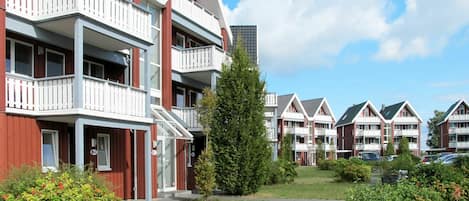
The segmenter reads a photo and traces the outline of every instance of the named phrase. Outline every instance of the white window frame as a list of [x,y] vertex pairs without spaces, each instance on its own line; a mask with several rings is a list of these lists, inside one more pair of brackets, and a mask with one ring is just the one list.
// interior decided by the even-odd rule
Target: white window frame
[[[45,172],[51,171],[55,172],[58,171],[59,165],[59,145],[58,134],[58,130],[42,129],[41,130],[41,163],[42,171]],[[55,166],[44,166],[43,156],[43,141],[44,135],[45,133],[53,135],[52,136],[52,140],[54,152],[54,158],[56,163]]]
[[[110,136],[109,134],[99,133],[97,134],[96,143],[96,147],[99,143],[99,138],[104,138],[105,142],[105,148],[107,160],[107,164],[105,165],[99,165],[99,154],[97,154],[97,170],[100,171],[109,171],[113,170],[111,169],[110,148]],[[98,146],[96,151],[100,151],[98,149]]]
[[195,47],[200,47],[201,45],[201,44],[194,40],[190,38],[189,37],[188,42],[190,46],[190,48],[194,48],[192,45],[193,42],[195,45]]
[[[7,37],[6,40],[9,41],[10,41],[10,73],[17,75],[28,77],[34,77],[35,72],[34,63],[34,57],[35,53],[34,49],[34,45],[30,43],[25,42],[10,38]],[[32,51],[31,52],[31,76],[23,74],[19,74],[15,72],[16,70],[15,59],[16,61],[15,50],[15,44],[18,43],[26,46],[31,47]]]
[[[186,94],[187,96],[186,92],[186,88],[180,87],[176,87],[176,90],[182,90],[184,92],[183,95],[183,106],[180,107],[186,107],[187,103],[186,105]],[[176,100],[176,107],[177,105],[177,95],[178,95],[176,92],[176,98],[175,96]]]
[[[88,75],[85,76],[95,77],[94,78],[104,79],[105,73],[105,69],[103,64],[95,62],[88,60],[83,60],[83,63],[87,63],[88,67]],[[91,75],[91,64],[97,65],[98,66],[102,68],[102,73],[103,71],[102,77],[96,77]]]
[[66,58],[64,53],[60,52],[50,49],[46,48],[45,55],[45,77],[48,77],[48,54],[49,52],[54,54],[61,55],[63,57],[62,70],[62,75],[58,75],[61,76],[65,75],[65,68]]
[[176,32],[176,38],[181,37],[182,37],[183,41],[182,39],[183,42],[182,47],[177,46],[177,43],[176,45],[177,47],[182,48],[186,48],[186,39],[185,35],[182,34],[178,32]]

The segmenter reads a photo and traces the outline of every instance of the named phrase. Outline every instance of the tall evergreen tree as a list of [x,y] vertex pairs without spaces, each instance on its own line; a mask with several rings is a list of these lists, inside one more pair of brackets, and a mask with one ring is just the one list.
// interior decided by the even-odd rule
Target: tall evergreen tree
[[432,148],[438,148],[441,146],[440,141],[440,130],[437,125],[437,124],[443,120],[444,116],[444,112],[436,110],[434,112],[434,117],[430,118],[428,122],[427,121],[427,126],[429,131],[427,143],[428,146]]
[[292,143],[292,136],[291,134],[287,134],[282,138],[281,142],[280,157],[280,159],[290,162],[294,162],[293,160]]
[[264,113],[265,85],[264,81],[260,80],[260,73],[258,68],[251,63],[241,40],[238,40],[237,45],[232,55],[232,62],[229,67],[224,66],[220,77],[217,82],[216,95],[216,108],[214,112],[214,121],[211,130],[211,142],[214,153],[214,157],[216,169],[216,180],[219,188],[229,194],[243,195],[257,192],[266,179],[269,166],[271,161],[269,145],[266,136],[266,130],[264,124]]
[[399,154],[401,155],[410,154],[409,143],[408,139],[405,137],[404,137],[400,140],[399,144],[398,149],[399,147]]
[[395,154],[394,146],[392,142],[389,142],[386,147],[385,154],[385,156],[390,156]]
[[323,144],[322,140],[317,140],[319,141],[315,144],[317,145],[316,148],[316,162],[319,163],[323,160],[325,160],[325,155],[324,142]]

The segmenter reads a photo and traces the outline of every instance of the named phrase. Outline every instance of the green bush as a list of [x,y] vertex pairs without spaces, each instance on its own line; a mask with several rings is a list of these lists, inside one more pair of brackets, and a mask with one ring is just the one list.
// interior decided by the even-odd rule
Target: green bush
[[321,160],[317,162],[317,165],[320,170],[334,170],[337,164],[337,161],[335,160]]
[[456,168],[462,171],[466,176],[467,177],[469,177],[469,156],[467,156],[457,157],[453,165]]
[[335,170],[337,175],[342,181],[355,182],[366,182],[370,181],[371,177],[371,166],[365,164],[362,160],[354,158],[352,158],[348,160],[343,159],[339,159],[336,163]]
[[265,183],[266,184],[268,185],[277,184],[292,183],[297,175],[296,169],[295,169],[297,165],[296,164],[295,162],[294,162],[281,159],[272,162],[269,173],[270,173],[268,178]]
[[203,200],[208,200],[208,197],[212,195],[214,189],[216,184],[215,177],[215,166],[213,162],[213,154],[209,145],[207,147],[198,158],[195,168],[195,178],[196,184],[200,191],[203,196]]
[[412,183],[408,182],[402,182],[395,185],[388,185],[360,186],[351,189],[347,192],[346,201],[411,201],[415,200],[424,201],[442,201],[444,200],[440,193],[433,190],[429,188],[425,188],[419,187]]
[[93,172],[89,171],[82,171],[72,167],[64,167],[58,173],[50,172],[42,174],[39,168],[35,167],[28,167],[26,166],[19,169],[13,170],[0,186],[0,200],[12,201],[15,200],[104,200],[120,200],[108,188],[108,184],[106,183]]

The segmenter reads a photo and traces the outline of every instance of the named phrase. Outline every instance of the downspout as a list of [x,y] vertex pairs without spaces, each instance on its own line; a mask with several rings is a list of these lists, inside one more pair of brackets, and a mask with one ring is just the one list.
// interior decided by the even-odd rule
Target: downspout
[[131,130],[133,137],[133,155],[134,159],[133,163],[134,167],[134,182],[133,186],[134,192],[134,200],[137,200],[138,198],[138,189],[137,184],[138,180],[137,175],[137,138],[136,134],[137,134],[135,129],[133,129]]

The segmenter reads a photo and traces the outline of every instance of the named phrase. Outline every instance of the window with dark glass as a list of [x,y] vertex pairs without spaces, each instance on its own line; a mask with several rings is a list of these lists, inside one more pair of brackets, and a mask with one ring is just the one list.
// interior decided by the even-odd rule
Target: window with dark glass
[[46,53],[46,75],[47,77],[64,75],[65,65],[65,55],[61,53],[49,50],[47,50]]

